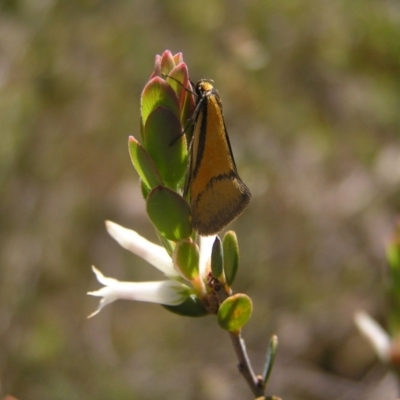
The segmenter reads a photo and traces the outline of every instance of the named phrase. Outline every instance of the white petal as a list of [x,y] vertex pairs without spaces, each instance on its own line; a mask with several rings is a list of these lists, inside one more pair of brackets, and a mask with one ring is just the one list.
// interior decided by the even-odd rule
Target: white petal
[[213,245],[216,237],[216,235],[212,235],[214,236],[200,236],[200,248],[199,267],[200,275],[205,278],[207,266],[211,258],[211,254]]
[[107,292],[108,287],[104,287],[99,290],[86,293],[89,295],[100,297],[104,297],[100,300],[97,310],[91,314],[86,318],[91,318],[97,314],[107,305],[118,299],[118,297],[114,296],[108,290]]
[[370,343],[374,349],[381,361],[385,362],[389,362],[390,354],[391,340],[387,333],[383,329],[380,325],[365,312],[357,312],[354,318],[356,324],[359,330]]
[[118,299],[123,299],[150,302],[167,305],[180,305],[188,296],[188,287],[178,282],[173,280],[153,282],[122,282],[115,279],[106,277],[98,270],[94,266],[92,268],[99,282],[106,286],[96,291],[88,292],[89,295],[103,298],[100,301],[98,309],[87,318],[89,318],[97,314],[102,308]]
[[111,278],[106,277],[94,266],[92,266],[92,269],[96,276],[97,280],[101,283],[106,286],[111,285],[116,282],[118,282],[118,280]]
[[172,277],[177,277],[178,275],[173,266],[172,260],[164,248],[151,242],[144,238],[134,231],[123,227],[110,221],[106,221],[106,227],[108,232],[121,246],[142,258],[161,271],[166,275]]

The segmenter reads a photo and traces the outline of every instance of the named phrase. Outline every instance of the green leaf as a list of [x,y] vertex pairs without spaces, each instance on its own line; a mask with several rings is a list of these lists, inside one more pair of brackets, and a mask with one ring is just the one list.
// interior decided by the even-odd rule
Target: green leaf
[[179,315],[193,317],[201,317],[209,314],[203,306],[197,297],[191,296],[181,304],[176,306],[171,306],[163,305],[163,307],[172,312]]
[[182,133],[182,129],[181,124],[177,116],[168,109],[162,106],[158,106],[150,113],[144,126],[143,145],[153,160],[158,170],[165,185],[173,189],[178,189],[179,186],[183,186],[184,177],[187,169],[187,162],[188,156],[186,138]]
[[224,235],[223,242],[224,265],[224,269],[226,280],[230,287],[234,282],[239,265],[239,249],[237,237],[234,231],[229,231]]
[[180,116],[179,102],[176,94],[170,85],[163,79],[159,77],[153,77],[147,84],[144,89],[142,93],[141,100],[141,116],[143,125],[145,125],[148,117],[153,110],[159,106],[162,106],[168,109],[175,115],[179,118]]
[[239,333],[242,327],[247,323],[251,316],[252,312],[252,301],[247,295],[238,293],[226,299],[220,306],[218,312],[218,322],[221,327],[222,328],[230,332]]
[[192,231],[190,206],[179,194],[164,186],[158,186],[152,190],[147,199],[147,212],[151,221],[162,236],[173,241],[177,241],[181,239],[190,237]]
[[158,171],[154,163],[146,151],[136,139],[130,135],[128,145],[129,143],[129,151],[131,160],[143,183],[150,189],[162,184],[162,180]]
[[222,246],[220,238],[216,236],[212,249],[211,260],[211,268],[213,276],[217,278],[222,284],[225,283],[224,270],[224,263]]
[[271,374],[274,363],[278,345],[278,337],[275,335],[273,335],[270,340],[267,351],[266,355],[266,359],[264,367],[263,376],[262,374],[264,387],[265,387]]
[[181,273],[183,277],[191,281],[199,275],[199,249],[196,243],[195,243],[190,239],[184,239],[177,242],[177,243],[172,256],[175,266]]

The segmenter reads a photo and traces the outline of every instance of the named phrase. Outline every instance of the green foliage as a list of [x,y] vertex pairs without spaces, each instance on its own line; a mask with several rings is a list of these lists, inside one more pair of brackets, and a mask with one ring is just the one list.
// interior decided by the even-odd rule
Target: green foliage
[[211,269],[213,276],[217,278],[222,284],[225,280],[224,275],[224,256],[221,242],[220,237],[216,236],[213,246],[211,256]]
[[251,316],[252,312],[252,301],[248,296],[244,294],[238,293],[226,299],[220,306],[218,312],[218,322],[221,327],[226,330],[233,333],[239,333],[243,326],[246,325]]
[[[150,156],[138,141],[135,138],[131,137],[129,139],[129,151],[132,163],[134,166],[147,190],[155,188],[163,183],[160,176],[158,171],[153,161]],[[144,193],[146,199],[148,193]]]
[[199,273],[199,251],[198,247],[196,243],[189,239],[183,239],[177,242],[174,250],[173,257],[174,264],[180,273],[188,280],[192,280],[198,277]]
[[187,238],[191,235],[192,231],[190,207],[186,201],[180,195],[164,186],[158,186],[152,190],[147,198],[146,207],[149,218],[159,232],[166,238],[170,240],[177,241],[181,239]]
[[239,250],[237,238],[235,232],[229,231],[224,235],[223,242],[224,266],[224,270],[226,278],[228,285],[230,285],[234,282],[239,265]]
[[187,168],[187,146],[185,138],[182,134],[182,130],[180,122],[176,115],[165,107],[157,106],[149,115],[144,126],[144,130],[143,137],[144,141],[143,145],[156,165],[159,172],[165,185],[175,190],[183,186],[184,175]]
[[262,380],[265,387],[267,383],[271,374],[273,366],[275,361],[275,357],[277,352],[278,342],[278,337],[275,335],[271,337],[268,347],[266,355],[266,359],[264,369],[262,376]]
[[141,111],[142,123],[145,125],[149,116],[153,111],[159,107],[163,107],[171,111],[175,115],[180,115],[179,101],[175,92],[171,86],[163,79],[159,77],[155,77],[150,80],[143,90],[141,100]]

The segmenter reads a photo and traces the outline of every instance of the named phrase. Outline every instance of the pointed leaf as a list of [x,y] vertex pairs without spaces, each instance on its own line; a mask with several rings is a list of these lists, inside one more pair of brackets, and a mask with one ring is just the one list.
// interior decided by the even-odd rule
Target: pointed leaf
[[229,231],[224,235],[223,242],[224,266],[224,270],[227,283],[231,286],[235,279],[239,264],[239,249],[238,244],[237,237],[234,231]]
[[223,253],[222,246],[220,238],[216,236],[212,249],[211,260],[211,268],[213,276],[217,278],[222,284],[225,283],[224,270],[224,266]]
[[275,335],[273,335],[270,340],[268,347],[266,356],[266,360],[262,377],[263,377],[264,388],[265,387],[271,374],[274,363],[278,345],[278,337]]

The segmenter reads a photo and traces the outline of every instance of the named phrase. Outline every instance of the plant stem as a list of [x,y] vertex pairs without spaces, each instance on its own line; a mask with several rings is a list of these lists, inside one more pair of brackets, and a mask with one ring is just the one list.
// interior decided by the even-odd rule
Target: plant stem
[[237,333],[229,332],[230,336],[238,361],[238,367],[239,371],[247,382],[255,397],[259,397],[264,396],[264,388],[261,379],[257,378],[252,368],[249,358],[247,354],[245,343],[240,334],[241,333]]

